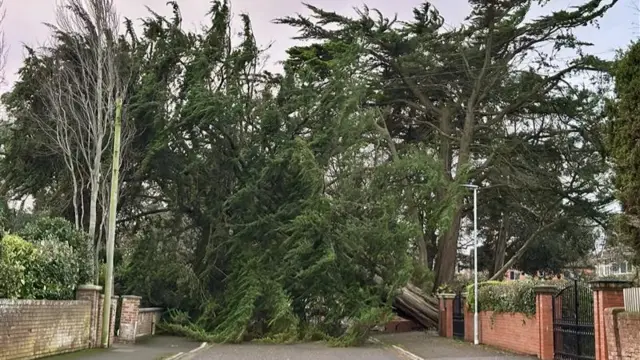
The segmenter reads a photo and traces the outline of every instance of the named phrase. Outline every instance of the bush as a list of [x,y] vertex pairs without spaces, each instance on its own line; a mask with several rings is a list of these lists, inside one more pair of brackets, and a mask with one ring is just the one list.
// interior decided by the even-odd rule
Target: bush
[[27,241],[16,235],[5,235],[0,242],[0,298],[25,299],[49,299],[53,300],[72,299],[74,290],[79,278],[79,266],[76,255],[68,244],[60,242],[56,239],[49,238],[33,243]]
[[38,299],[49,299],[53,300],[64,299],[72,299],[74,296],[74,290],[80,279],[80,265],[78,261],[78,257],[74,252],[70,245],[57,239],[50,237],[50,238],[42,240],[36,244],[38,255],[38,261],[34,263],[33,269],[36,273],[34,285],[34,297]]
[[[93,260],[93,256],[87,248],[88,236],[83,232],[75,229],[74,225],[70,222],[63,218],[57,217],[39,217],[27,224],[17,233],[25,239],[33,243],[37,243],[43,241],[49,241],[69,244],[75,255],[75,263],[80,266],[78,281],[83,283],[93,281],[90,272],[90,265]],[[67,250],[59,250],[64,252]]]
[[32,244],[15,235],[4,235],[0,241],[0,298],[29,298],[33,297],[34,285],[33,272],[30,267],[37,261],[38,255],[35,245]]
[[[478,284],[478,307],[479,311],[492,311],[498,313],[522,313],[530,316],[534,315],[536,310],[535,293],[534,287],[542,282],[534,281],[511,281],[507,282],[493,281],[489,281]],[[474,303],[474,285],[470,284],[467,288],[467,301],[472,307]]]

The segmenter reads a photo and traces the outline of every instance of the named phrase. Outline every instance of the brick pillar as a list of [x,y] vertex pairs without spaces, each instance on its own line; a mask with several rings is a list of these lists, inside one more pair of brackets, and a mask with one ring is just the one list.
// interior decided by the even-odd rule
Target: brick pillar
[[[118,296],[111,296],[110,317],[110,326],[108,343],[108,347],[113,346],[115,335],[115,326],[118,302],[119,298]],[[102,334],[103,312],[104,298],[104,294],[101,294],[98,309],[99,313],[97,322],[98,326],[96,330],[96,335],[98,343],[98,347],[102,347]]]
[[605,324],[606,324],[605,308],[624,307],[623,289],[631,287],[632,283],[628,281],[619,281],[607,280],[605,281],[597,281],[591,282],[591,286],[594,298],[593,304],[594,308],[594,324],[596,360],[606,360],[608,357],[608,349]]
[[91,305],[89,336],[89,348],[95,348],[100,346],[100,341],[98,336],[97,338],[98,320],[100,316],[99,310],[100,304],[100,293],[102,290],[102,286],[92,285],[79,285],[76,291],[76,300],[89,301]]
[[442,337],[446,337],[446,308],[444,298],[439,294],[438,293],[439,305],[438,330],[438,334]]
[[558,289],[553,286],[541,285],[535,287],[536,295],[536,316],[539,329],[538,340],[539,338],[539,343],[538,358],[544,360],[554,360],[554,342],[553,319],[553,298]]
[[445,337],[452,338],[453,336],[453,304],[456,294],[440,294],[440,319],[439,317],[441,334],[440,335]]
[[109,348],[110,347],[112,346],[114,342],[116,337],[115,330],[116,320],[118,308],[119,296],[112,296],[111,298],[110,315]]
[[[624,307],[614,307],[605,309],[605,328],[607,336],[606,335],[607,347],[608,354],[607,352],[608,359],[613,360],[618,360],[622,359],[623,353],[621,346],[620,337],[621,333],[618,324],[618,318],[619,314],[624,312]],[[629,333],[627,328],[627,333]]]
[[122,300],[120,321],[119,334],[119,342],[126,343],[134,343],[136,338],[139,308],[140,306],[141,297],[130,295],[122,296]]

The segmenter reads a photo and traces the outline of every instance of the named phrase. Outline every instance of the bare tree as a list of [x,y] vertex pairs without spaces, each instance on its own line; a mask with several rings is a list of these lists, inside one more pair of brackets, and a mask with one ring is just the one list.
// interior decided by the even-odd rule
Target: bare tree
[[[116,98],[124,96],[126,82],[122,77],[117,51],[119,20],[112,0],[65,0],[58,6],[56,24],[48,24],[54,35],[54,45],[51,51],[57,71],[47,83],[43,84],[44,94],[49,111],[45,118],[40,119],[39,123],[53,140],[53,149],[63,156],[73,188],[72,199],[76,228],[84,228],[86,211],[83,196],[85,189],[89,190],[88,231],[87,253],[92,254],[97,245],[99,199],[100,191],[108,180],[103,173],[110,165],[105,163],[112,146]],[[99,274],[95,262],[91,270],[97,283]]]
[[6,10],[4,6],[4,0],[0,0],[0,84],[4,84],[5,80],[5,70],[7,55],[7,49],[5,41],[4,31],[3,27],[6,14]]

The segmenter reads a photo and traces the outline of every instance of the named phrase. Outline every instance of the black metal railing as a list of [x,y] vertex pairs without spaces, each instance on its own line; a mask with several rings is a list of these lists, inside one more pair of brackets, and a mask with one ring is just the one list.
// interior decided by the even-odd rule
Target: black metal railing
[[453,303],[453,334],[454,338],[464,339],[465,334],[464,311],[464,302],[462,297],[459,292],[455,297]]
[[555,359],[562,360],[588,360],[595,359],[595,340],[593,306],[593,295],[591,290],[588,285],[574,280],[571,284],[563,288],[554,296],[553,303],[554,354]]

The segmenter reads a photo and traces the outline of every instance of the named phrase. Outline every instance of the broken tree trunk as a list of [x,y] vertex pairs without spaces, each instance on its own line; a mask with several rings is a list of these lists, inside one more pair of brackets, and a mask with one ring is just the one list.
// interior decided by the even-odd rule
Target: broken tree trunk
[[413,320],[426,328],[438,328],[439,308],[438,300],[433,296],[426,295],[421,289],[409,283],[399,291],[400,292],[393,301],[393,306],[400,310]]
[[[439,319],[439,301],[435,296],[425,294],[419,287],[409,283],[400,290],[399,294],[395,298],[392,305],[408,317],[424,327],[428,329],[437,328]],[[383,281],[379,275],[374,275],[374,281],[379,284]]]

